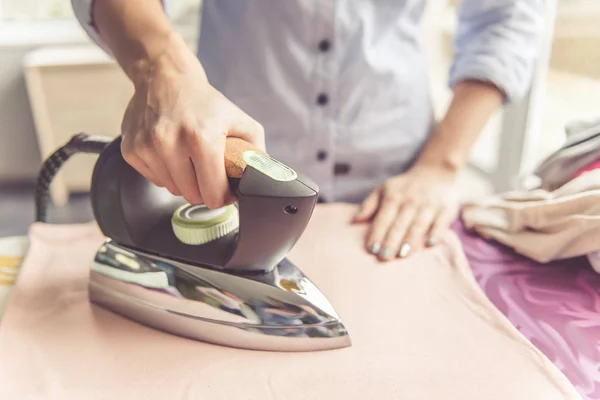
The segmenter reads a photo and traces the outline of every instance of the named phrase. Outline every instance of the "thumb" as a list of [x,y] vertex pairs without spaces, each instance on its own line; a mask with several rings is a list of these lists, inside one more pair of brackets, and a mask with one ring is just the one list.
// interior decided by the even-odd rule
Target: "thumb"
[[354,215],[353,222],[356,223],[363,223],[369,220],[373,217],[379,206],[381,191],[380,187],[372,191],[362,203],[358,212]]

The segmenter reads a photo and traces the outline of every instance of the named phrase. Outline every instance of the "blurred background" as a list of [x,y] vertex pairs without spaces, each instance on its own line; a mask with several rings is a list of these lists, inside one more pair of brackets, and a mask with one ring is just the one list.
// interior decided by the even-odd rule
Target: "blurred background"
[[[115,63],[91,43],[73,16],[69,0],[0,0],[0,236],[25,233],[33,218],[33,187],[41,160],[79,131],[117,136],[123,111],[132,92],[132,86]],[[465,198],[509,189],[544,157],[561,145],[564,140],[564,124],[574,119],[596,116],[600,111],[600,2],[596,0],[547,0],[547,17],[550,22],[544,51],[536,70],[532,89],[523,101],[498,113],[490,123],[474,149],[470,165],[461,182]],[[437,114],[441,115],[447,106],[451,94],[447,87],[447,76],[452,55],[452,44],[456,23],[456,10],[460,0],[429,0],[422,26],[423,46],[430,60],[431,88]],[[53,185],[50,220],[58,222],[82,222],[92,219],[86,196],[95,156],[78,156],[67,164]],[[193,49],[196,45],[201,9],[201,0],[178,0],[171,2],[169,12],[176,27]]]

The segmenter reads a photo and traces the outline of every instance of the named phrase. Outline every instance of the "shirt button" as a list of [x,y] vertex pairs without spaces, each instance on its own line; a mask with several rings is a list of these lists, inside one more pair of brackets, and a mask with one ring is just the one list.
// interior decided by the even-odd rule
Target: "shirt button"
[[317,157],[318,161],[322,161],[326,160],[326,159],[328,155],[326,151],[324,150],[319,150],[317,153]]
[[324,39],[319,42],[318,47],[321,52],[326,52],[330,49],[331,45],[329,41],[326,39]]
[[351,168],[350,164],[346,163],[336,163],[334,166],[334,175],[345,175],[349,173],[351,169]]
[[327,104],[329,100],[329,99],[327,95],[328,94],[322,93],[317,96],[317,104],[323,106]]

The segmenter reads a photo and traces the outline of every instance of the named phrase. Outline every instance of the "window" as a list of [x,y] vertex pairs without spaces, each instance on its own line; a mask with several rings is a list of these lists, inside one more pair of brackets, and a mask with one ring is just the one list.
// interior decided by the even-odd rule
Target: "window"
[[[20,46],[87,43],[89,41],[73,15],[71,0],[0,0],[0,47],[7,45],[13,46],[20,45]],[[192,48],[196,48],[201,4],[201,0],[163,0],[167,5],[170,18],[176,29],[181,33],[185,40]]]
[[[25,21],[38,20],[61,19],[73,18],[72,6],[70,0],[0,0],[0,20],[9,21]],[[172,18],[176,21],[196,21],[201,3],[201,0],[164,0],[168,5]]]
[[73,15],[70,0],[0,0],[0,20],[5,21],[24,21],[39,20],[64,19],[73,18]]

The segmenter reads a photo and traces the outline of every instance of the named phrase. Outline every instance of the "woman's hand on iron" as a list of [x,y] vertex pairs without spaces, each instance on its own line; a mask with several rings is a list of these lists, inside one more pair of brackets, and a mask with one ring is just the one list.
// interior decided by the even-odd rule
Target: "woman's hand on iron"
[[153,61],[139,61],[134,67],[133,80],[135,91],[126,110],[122,124],[122,153],[126,161],[145,177],[156,185],[167,188],[173,195],[181,195],[191,204],[205,204],[210,208],[222,207],[232,201],[224,164],[225,140],[228,135],[245,139],[264,151],[264,132],[262,126],[236,106],[210,84],[199,61],[184,44],[175,44]]
[[456,174],[436,167],[414,167],[406,173],[390,178],[381,186],[375,189],[364,201],[355,217],[354,222],[372,222],[365,243],[369,252],[378,256],[380,260],[385,261],[407,256],[427,246],[432,246],[443,239],[458,211],[458,203],[456,189]]

